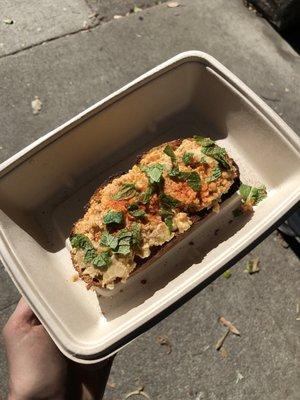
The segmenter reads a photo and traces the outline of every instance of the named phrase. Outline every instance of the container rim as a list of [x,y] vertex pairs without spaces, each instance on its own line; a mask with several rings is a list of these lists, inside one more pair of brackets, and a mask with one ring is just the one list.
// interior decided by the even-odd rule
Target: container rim
[[[95,114],[101,111],[126,95],[148,82],[176,67],[187,62],[198,62],[213,70],[216,74],[224,79],[243,96],[250,101],[252,105],[266,117],[279,132],[281,136],[300,152],[300,139],[296,134],[274,111],[237,77],[213,57],[201,51],[192,50],[180,53],[150,70],[96,103],[27,146],[4,162],[0,164],[0,178],[7,174],[19,165],[76,126]],[[109,348],[98,344],[85,345],[70,339],[70,335],[57,319],[54,312],[43,300],[32,286],[28,284],[28,278],[23,272],[16,277],[9,266],[19,264],[18,258],[8,244],[0,225],[1,250],[0,255],[3,263],[19,291],[24,295],[22,288],[26,287],[26,299],[43,324],[50,333],[57,346],[67,357],[81,363],[95,363],[111,355],[141,333],[140,329],[146,324],[150,324],[156,318],[162,314],[182,297],[195,290],[204,281],[219,270],[220,265],[209,273],[204,274],[202,281],[198,281],[192,288],[190,283],[181,291],[180,296],[169,296],[159,308],[150,310],[142,324],[131,331],[127,330],[123,338],[115,341]],[[268,222],[258,226],[253,234],[244,240],[232,253],[234,257],[239,257],[253,243],[271,229],[278,220],[287,214],[292,207],[300,201],[300,195],[299,191],[290,194],[275,213],[270,213]],[[223,258],[226,265],[230,261],[230,255]],[[120,347],[113,349],[116,345]]]

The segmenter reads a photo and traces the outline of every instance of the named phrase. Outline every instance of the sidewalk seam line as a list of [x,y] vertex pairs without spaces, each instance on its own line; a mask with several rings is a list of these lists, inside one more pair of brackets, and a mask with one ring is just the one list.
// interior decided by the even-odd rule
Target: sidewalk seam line
[[[59,35],[53,37],[18,49],[6,54],[0,55],[0,59],[15,55],[25,51],[56,40],[59,39],[74,35],[81,32],[88,32],[100,26],[114,21],[114,19],[112,18],[106,21],[104,21],[98,18],[98,21],[93,22],[91,26],[85,27],[66,33]],[[162,4],[157,4],[143,9],[141,12],[146,11],[153,8],[161,6],[162,6],[166,3],[160,3]],[[93,11],[89,5],[87,4],[91,11]],[[127,18],[128,16],[124,15],[123,18]],[[133,14],[131,13],[129,16]]]

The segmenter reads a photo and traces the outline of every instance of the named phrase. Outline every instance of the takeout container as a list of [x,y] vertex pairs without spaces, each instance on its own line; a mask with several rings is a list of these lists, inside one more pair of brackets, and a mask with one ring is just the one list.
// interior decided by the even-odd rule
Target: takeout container
[[[0,248],[2,262],[15,283],[62,352],[68,357],[80,363],[94,363],[109,356],[177,307],[201,288],[201,284],[223,267],[227,267],[239,258],[273,228],[299,202],[300,194],[300,141],[293,131],[257,96],[235,76],[212,57],[202,52],[192,51],[180,54],[156,67],[30,145],[2,164],[0,170]],[[66,242],[72,224],[83,212],[83,207],[95,189],[103,180],[117,172],[125,171],[134,163],[136,156],[152,146],[174,138],[189,136],[197,133],[219,139],[240,167],[242,182],[253,184],[264,183],[268,190],[268,198],[258,205],[253,215],[233,219],[232,212],[240,201],[236,194],[224,203],[219,214],[210,214],[195,230],[142,273],[142,279],[137,272],[113,297],[98,298],[94,292],[87,291],[83,283],[71,281],[74,273]]]

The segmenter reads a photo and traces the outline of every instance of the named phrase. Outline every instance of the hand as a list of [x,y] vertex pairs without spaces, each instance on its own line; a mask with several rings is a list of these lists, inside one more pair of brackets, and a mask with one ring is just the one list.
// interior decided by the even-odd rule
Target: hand
[[9,319],[3,331],[7,355],[10,378],[9,385],[9,400],[15,400],[52,399],[59,400],[65,398],[67,363],[65,358],[59,351],[44,328],[33,313],[22,297],[14,312]]

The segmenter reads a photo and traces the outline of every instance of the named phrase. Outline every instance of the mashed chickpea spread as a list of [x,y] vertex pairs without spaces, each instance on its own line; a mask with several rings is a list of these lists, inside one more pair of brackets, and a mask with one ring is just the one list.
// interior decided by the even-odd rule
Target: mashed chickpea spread
[[238,175],[238,170],[232,159],[227,155],[226,151],[209,138],[194,135],[194,137],[170,142],[148,150],[130,170],[96,191],[91,199],[86,214],[74,225],[70,238],[72,247],[71,254],[74,266],[80,277],[91,287],[113,288],[115,283],[120,281],[125,282],[143,259],[151,258],[151,250],[162,246],[190,228],[198,213],[204,209],[217,208],[222,196],[229,190]]

